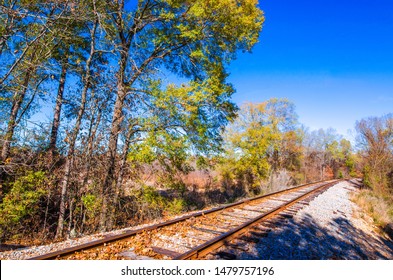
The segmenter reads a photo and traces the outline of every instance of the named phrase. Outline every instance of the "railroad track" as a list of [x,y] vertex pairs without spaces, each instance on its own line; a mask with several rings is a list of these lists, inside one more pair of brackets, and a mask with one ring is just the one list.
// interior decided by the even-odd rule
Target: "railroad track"
[[214,258],[233,259],[237,256],[229,251],[232,247],[238,250],[247,250],[248,244],[255,243],[268,234],[272,227],[277,226],[282,222],[291,217],[318,195],[339,182],[339,179],[325,182],[310,183],[270,194],[195,213],[176,219],[135,230],[128,230],[120,234],[107,236],[98,240],[62,250],[30,258],[34,260],[55,259],[175,259],[200,259],[216,256]]

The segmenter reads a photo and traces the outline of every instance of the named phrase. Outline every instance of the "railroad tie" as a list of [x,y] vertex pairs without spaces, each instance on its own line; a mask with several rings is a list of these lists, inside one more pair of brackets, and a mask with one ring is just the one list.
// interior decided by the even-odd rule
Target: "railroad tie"
[[152,251],[158,254],[167,256],[173,258],[178,257],[176,256],[182,255],[178,252],[174,251],[163,248],[157,247],[151,247]]
[[232,260],[237,259],[237,256],[234,254],[228,252],[222,251],[218,252],[215,255],[222,259],[228,260]]
[[239,239],[250,243],[258,243],[260,240],[260,238],[253,236],[242,235]]
[[268,236],[268,232],[264,231],[258,231],[252,230],[254,231],[249,231],[249,233],[253,236],[258,237],[256,238],[260,238]]

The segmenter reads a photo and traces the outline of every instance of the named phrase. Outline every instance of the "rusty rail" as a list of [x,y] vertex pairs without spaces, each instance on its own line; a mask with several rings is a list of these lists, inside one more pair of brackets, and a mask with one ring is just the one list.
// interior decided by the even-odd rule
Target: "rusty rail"
[[302,195],[287,202],[265,213],[258,216],[252,220],[245,223],[227,232],[192,249],[191,250],[173,258],[173,259],[177,260],[196,259],[200,258],[206,255],[224,245],[231,240],[244,233],[249,230],[249,228],[280,213],[288,208],[293,205],[309,197],[314,194],[326,189],[336,184],[337,180],[323,185]]
[[[319,181],[317,182],[309,183],[301,185],[291,188],[256,197],[247,199],[237,202],[218,207],[213,208],[208,210],[201,211],[191,214],[175,219],[149,226],[144,227],[136,230],[128,230],[122,233],[114,235],[109,235],[97,240],[89,242],[79,245],[37,256],[28,259],[31,260],[44,260],[55,259],[59,257],[63,257],[84,250],[91,249],[97,247],[120,240],[124,240],[140,233],[157,229],[175,224],[184,221],[188,219],[197,217],[220,211],[234,207],[242,204],[246,204],[250,202],[262,199],[267,199],[273,196],[277,195],[291,192],[295,190],[304,188],[308,186],[324,182],[325,181]],[[233,230],[226,234],[231,235]],[[336,179],[334,182],[329,184],[337,183]]]

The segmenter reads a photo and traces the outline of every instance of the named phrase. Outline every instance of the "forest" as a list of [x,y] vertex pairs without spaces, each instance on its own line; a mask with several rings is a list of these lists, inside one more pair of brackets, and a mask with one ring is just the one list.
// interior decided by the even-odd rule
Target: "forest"
[[355,124],[356,143],[344,138],[333,129],[310,130],[299,122],[294,102],[281,98],[271,98],[259,103],[248,103],[238,106],[231,99],[236,89],[228,82],[230,62],[243,52],[249,52],[258,41],[265,19],[257,0],[142,0],[138,1],[58,0],[48,1],[28,0],[0,0],[0,241],[23,240],[41,243],[134,225],[251,196],[271,192],[287,186],[335,178],[363,178],[364,190],[355,200],[375,214],[375,220],[382,227],[393,222],[393,115],[375,116],[362,119]]

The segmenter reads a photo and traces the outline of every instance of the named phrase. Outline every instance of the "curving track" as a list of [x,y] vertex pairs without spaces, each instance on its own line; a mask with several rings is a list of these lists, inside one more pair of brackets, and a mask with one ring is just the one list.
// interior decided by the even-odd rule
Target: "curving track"
[[177,219],[132,231],[127,231],[121,234],[105,237],[99,240],[63,250],[31,258],[32,259],[117,259],[200,259],[212,254],[225,259],[233,259],[237,256],[226,252],[225,248],[235,248],[239,250],[247,250],[248,243],[255,242],[266,236],[272,226],[276,226],[286,219],[291,218],[294,214],[311,200],[325,190],[339,182],[339,180],[332,181],[320,182],[303,185],[271,194],[250,199],[190,215]]

